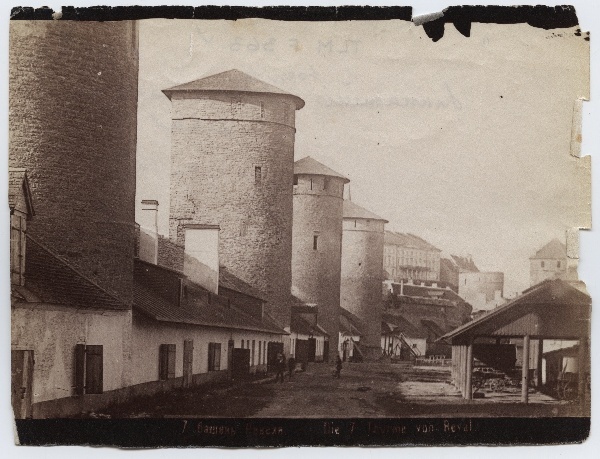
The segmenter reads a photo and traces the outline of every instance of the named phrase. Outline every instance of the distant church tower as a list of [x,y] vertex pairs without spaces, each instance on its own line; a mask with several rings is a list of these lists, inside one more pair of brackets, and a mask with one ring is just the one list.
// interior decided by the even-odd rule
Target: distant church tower
[[[530,259],[530,282],[532,286],[537,284],[547,279],[560,278],[566,278],[572,273],[568,271],[568,262],[566,250],[566,245],[557,239],[553,239],[534,254]],[[576,279],[576,267],[573,278]]]
[[316,304],[318,308],[318,323],[329,333],[329,360],[333,361],[338,352],[340,304],[343,199],[344,186],[350,180],[310,157],[305,157],[294,164],[294,176],[292,276],[292,292],[305,303]]
[[183,246],[185,242],[185,226],[191,224],[220,225],[219,254],[221,265],[226,266],[232,273],[255,287],[267,298],[267,309],[283,328],[290,325],[291,262],[293,205],[292,200],[293,165],[295,134],[295,111],[305,106],[302,99],[235,69],[167,89],[163,91],[172,103],[170,227],[169,236],[172,241]]
[[382,293],[384,238],[384,226],[388,221],[346,199],[343,206],[342,266],[341,273],[341,306],[359,317],[365,324],[364,336],[360,339],[360,346],[367,359],[375,359],[381,355],[381,319],[383,307]]

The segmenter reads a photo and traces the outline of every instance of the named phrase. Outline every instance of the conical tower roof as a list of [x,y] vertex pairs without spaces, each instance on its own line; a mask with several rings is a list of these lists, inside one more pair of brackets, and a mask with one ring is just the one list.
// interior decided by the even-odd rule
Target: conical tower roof
[[344,200],[343,207],[343,218],[363,219],[374,220],[380,220],[388,224],[388,221],[381,217],[367,210],[348,200]]
[[344,184],[350,182],[348,178],[340,174],[309,156],[308,156],[299,160],[294,163],[294,175],[313,175],[330,176],[340,178],[344,180]]
[[236,69],[223,72],[202,78],[163,90],[164,94],[171,99],[172,95],[177,92],[226,92],[247,93],[270,94],[285,96],[294,100],[297,109],[301,109],[305,104],[302,99],[281,89],[253,77],[243,72]]

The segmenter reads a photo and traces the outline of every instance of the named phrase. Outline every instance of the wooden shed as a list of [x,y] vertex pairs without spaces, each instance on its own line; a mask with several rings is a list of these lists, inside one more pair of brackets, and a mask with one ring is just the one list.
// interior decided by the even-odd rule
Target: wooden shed
[[[473,399],[473,346],[479,342],[492,343],[518,342],[523,344],[520,358],[521,366],[522,389],[521,402],[528,403],[528,389],[531,385],[530,361],[540,362],[537,368],[541,368],[544,340],[573,340],[579,342],[579,385],[578,390],[582,402],[589,401],[589,386],[588,382],[590,373],[589,350],[591,300],[582,282],[569,282],[557,279],[542,282],[524,291],[521,296],[458,328],[439,339],[452,344],[452,380],[465,399]],[[531,349],[535,349],[535,355],[530,355]]]

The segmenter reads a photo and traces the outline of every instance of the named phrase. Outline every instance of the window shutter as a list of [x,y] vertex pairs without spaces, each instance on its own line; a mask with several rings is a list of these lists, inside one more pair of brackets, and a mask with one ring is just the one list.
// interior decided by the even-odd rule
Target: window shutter
[[174,344],[169,344],[168,347],[168,371],[167,378],[170,379],[175,378],[175,374],[176,354],[176,345]]
[[214,343],[215,351],[215,356],[214,358],[215,362],[214,368],[216,371],[220,370],[221,350],[221,345],[220,343],[216,343],[215,345]]
[[103,345],[86,345],[85,350],[86,355],[85,362],[85,379],[86,377],[85,392],[88,394],[99,394],[103,393]]
[[82,395],[86,392],[84,390],[85,382],[85,344],[76,344],[75,351],[75,389],[76,395]]
[[161,344],[159,348],[159,380],[166,380],[168,377],[168,348],[166,344]]

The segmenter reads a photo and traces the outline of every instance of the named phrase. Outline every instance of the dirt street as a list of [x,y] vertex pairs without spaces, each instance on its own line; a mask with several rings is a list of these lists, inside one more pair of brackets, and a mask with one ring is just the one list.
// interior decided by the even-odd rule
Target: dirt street
[[540,409],[547,416],[565,416],[577,414],[574,406],[548,403],[524,405],[517,403],[495,403],[491,400],[476,400],[469,402],[462,399],[450,382],[450,372],[448,368],[413,368],[409,365],[381,363],[344,364],[341,379],[334,378],[332,364],[309,364],[307,371],[296,373],[290,381],[287,377],[284,383],[263,380],[229,387],[220,386],[188,389],[136,400],[124,405],[117,406],[92,415],[105,417],[258,417],[262,418],[283,417],[317,418],[442,416],[447,417],[488,416],[540,416]]

